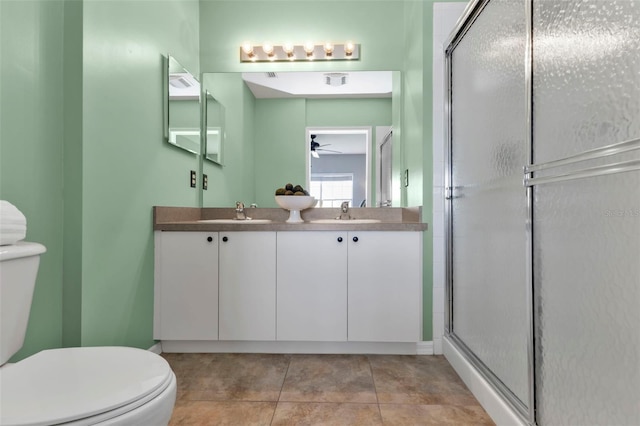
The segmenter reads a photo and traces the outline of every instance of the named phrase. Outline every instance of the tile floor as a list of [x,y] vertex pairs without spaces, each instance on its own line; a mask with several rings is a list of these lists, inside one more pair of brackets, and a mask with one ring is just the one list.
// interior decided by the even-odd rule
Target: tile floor
[[170,425],[444,425],[490,425],[494,424],[443,356],[346,355],[228,354],[163,354],[176,374],[178,383],[177,399]]

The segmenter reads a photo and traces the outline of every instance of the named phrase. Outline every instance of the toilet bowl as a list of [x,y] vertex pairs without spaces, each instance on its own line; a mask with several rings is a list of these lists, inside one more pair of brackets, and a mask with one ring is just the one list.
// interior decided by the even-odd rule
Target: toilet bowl
[[16,363],[5,363],[22,346],[39,262],[39,255],[45,251],[44,246],[34,243],[19,243],[12,246],[0,246],[0,425],[166,425],[170,420],[176,397],[176,378],[169,365],[161,356],[146,350],[124,347],[91,347],[52,349],[42,351]]

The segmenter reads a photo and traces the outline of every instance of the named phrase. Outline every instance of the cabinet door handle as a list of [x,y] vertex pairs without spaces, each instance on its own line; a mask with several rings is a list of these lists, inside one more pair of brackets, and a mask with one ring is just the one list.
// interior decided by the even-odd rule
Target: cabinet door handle
[[338,237],[337,240],[338,242],[342,242],[343,240],[343,238],[342,237]]
[[358,237],[356,236],[353,237],[353,242],[358,242]]
[[223,237],[223,242],[227,242],[228,241],[228,237],[226,236]]
[[207,240],[208,242],[212,242],[213,241],[213,237],[209,236],[208,235]]

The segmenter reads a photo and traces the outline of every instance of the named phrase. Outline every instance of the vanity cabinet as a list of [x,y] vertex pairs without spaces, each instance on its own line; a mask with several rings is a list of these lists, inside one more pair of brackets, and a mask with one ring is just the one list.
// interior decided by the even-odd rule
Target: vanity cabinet
[[349,232],[348,245],[348,341],[383,342],[415,342],[421,340],[422,300],[422,238],[419,232],[385,232],[368,231],[364,232]]
[[252,340],[256,341],[275,340],[276,336],[276,232],[232,232],[219,232],[219,340]]
[[347,341],[347,232],[333,232],[329,231],[303,232],[279,232],[277,236],[277,339],[287,341]]
[[155,304],[154,339],[163,340],[218,340],[218,232],[155,232]]
[[154,338],[167,341],[264,341],[351,342],[416,342],[421,340],[422,302],[422,234],[418,232],[370,231],[319,231],[229,231],[208,232],[156,231],[155,236],[156,245]]
[[422,251],[422,234],[415,232],[385,232],[367,231],[331,232],[318,231],[314,232],[278,232],[277,255],[278,266],[277,281],[277,340],[385,342],[415,342],[421,340],[422,269],[421,255]]

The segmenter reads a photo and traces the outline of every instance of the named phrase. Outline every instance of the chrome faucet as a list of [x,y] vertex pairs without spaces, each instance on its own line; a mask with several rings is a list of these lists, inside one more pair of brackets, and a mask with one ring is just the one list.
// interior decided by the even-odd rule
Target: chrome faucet
[[349,211],[349,201],[345,201],[341,203],[341,212],[340,216],[335,219],[343,220],[347,220],[351,219]]
[[236,220],[247,220],[251,219],[247,217],[245,212],[244,209],[244,205],[242,202],[238,201],[236,203]]

